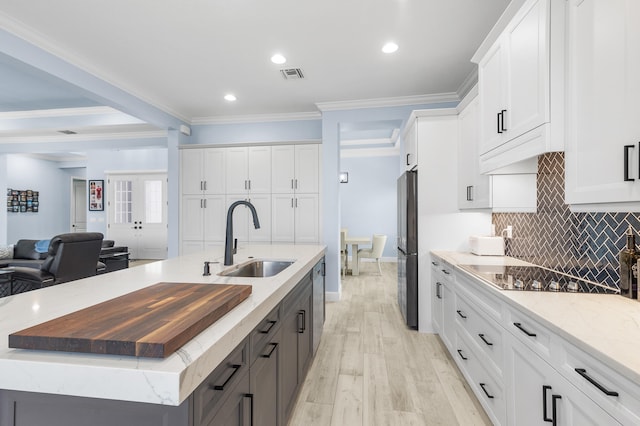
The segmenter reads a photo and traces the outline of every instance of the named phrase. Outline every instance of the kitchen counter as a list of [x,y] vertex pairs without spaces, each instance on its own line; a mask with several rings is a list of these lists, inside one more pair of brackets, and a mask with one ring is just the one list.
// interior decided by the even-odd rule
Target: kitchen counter
[[[617,295],[573,293],[531,292],[522,292],[501,290],[487,283],[486,289],[499,297],[513,307],[528,314],[572,344],[590,354],[635,383],[640,383],[640,302]],[[433,254],[448,262],[453,266],[462,265],[532,265],[527,262],[505,256],[481,256],[465,253],[434,251]],[[477,281],[481,279],[460,268],[456,269],[461,272],[470,275]]]
[[[323,257],[325,247],[317,245],[244,245],[234,257],[234,264],[244,263],[251,257],[297,261],[274,277],[259,278],[224,277],[216,275],[223,269],[223,247],[212,250],[156,262],[0,299],[0,389],[98,398],[179,406],[207,376],[225,358],[313,267]],[[242,284],[252,285],[252,295],[166,359],[14,349],[8,348],[8,334],[154,284],[159,282]],[[203,276],[204,261],[220,262],[210,264],[211,276]]]

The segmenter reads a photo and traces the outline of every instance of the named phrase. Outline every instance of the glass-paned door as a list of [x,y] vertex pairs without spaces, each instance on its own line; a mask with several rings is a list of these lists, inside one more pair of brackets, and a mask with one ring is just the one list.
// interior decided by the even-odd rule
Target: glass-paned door
[[145,174],[110,175],[107,182],[109,198],[107,200],[109,221],[107,231],[108,239],[113,239],[117,245],[128,245],[131,259],[164,259],[167,255],[167,199],[166,186],[167,178],[165,173]]

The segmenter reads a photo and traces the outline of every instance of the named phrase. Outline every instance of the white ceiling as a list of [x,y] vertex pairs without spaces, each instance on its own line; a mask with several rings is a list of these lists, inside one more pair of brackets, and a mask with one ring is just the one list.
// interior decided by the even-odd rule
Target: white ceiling
[[[187,122],[200,123],[257,115],[318,113],[318,103],[325,107],[354,101],[410,99],[439,94],[455,94],[475,69],[469,60],[510,0],[137,0],[55,0],[3,0],[0,4],[0,27],[23,38],[163,110]],[[0,58],[0,89],[5,96],[0,97],[0,112],[98,106],[95,102],[38,75],[16,71],[9,60]],[[301,80],[285,80],[278,71],[282,68],[302,68],[305,78]],[[399,44],[399,51],[389,55],[381,52],[382,45],[390,39]],[[285,65],[272,64],[269,59],[276,51],[289,59]],[[232,104],[222,99],[226,93],[234,93],[239,99]],[[367,140],[367,129],[358,129],[362,139]]]

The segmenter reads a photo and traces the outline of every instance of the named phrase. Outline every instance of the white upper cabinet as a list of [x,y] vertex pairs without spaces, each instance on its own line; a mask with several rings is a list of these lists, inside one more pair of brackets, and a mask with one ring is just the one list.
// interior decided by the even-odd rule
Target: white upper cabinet
[[225,194],[225,152],[224,148],[207,148],[205,149],[185,149],[181,150],[181,189],[183,195],[191,194],[193,195],[205,193],[210,194]]
[[226,193],[240,194],[244,192],[259,193],[271,193],[271,146],[253,146],[251,147],[234,147],[226,148],[226,167],[227,171],[226,188]]
[[281,194],[292,193],[319,193],[319,145],[315,144],[309,144],[307,145],[279,145],[272,148],[271,166],[272,174],[272,192]]
[[[567,29],[568,60],[567,65],[567,99],[568,105],[566,154],[566,204],[613,203],[630,203],[625,205],[616,205],[616,211],[637,211],[640,194],[640,101],[640,26],[640,2],[619,0],[596,1],[592,0],[569,0],[568,4]],[[597,210],[599,206],[590,206],[591,210]]]
[[414,117],[410,117],[407,127],[403,136],[404,146],[404,157],[403,155],[404,166],[406,170],[415,170],[418,166],[418,126],[418,120]]
[[473,98],[464,108],[459,114],[458,119],[459,126],[458,153],[458,207],[461,209],[474,209],[491,207],[491,176],[480,174],[479,169],[478,153],[479,135],[479,109],[477,96],[471,95]]
[[562,52],[564,48],[563,25],[564,3],[548,0],[527,0],[505,26],[504,30],[492,43],[488,38],[471,61],[478,62],[481,141],[479,147],[481,172],[488,172],[546,152],[560,151],[564,148],[563,133],[564,100],[563,79],[563,61]]

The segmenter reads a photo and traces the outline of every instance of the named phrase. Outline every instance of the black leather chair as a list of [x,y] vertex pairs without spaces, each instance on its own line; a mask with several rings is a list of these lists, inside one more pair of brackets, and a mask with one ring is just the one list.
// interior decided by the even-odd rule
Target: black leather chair
[[40,269],[25,267],[13,267],[13,294],[54,285],[96,275],[97,271],[105,266],[100,264],[99,259],[103,237],[102,233],[87,232],[85,233],[70,233],[57,235],[50,240],[47,256]]

